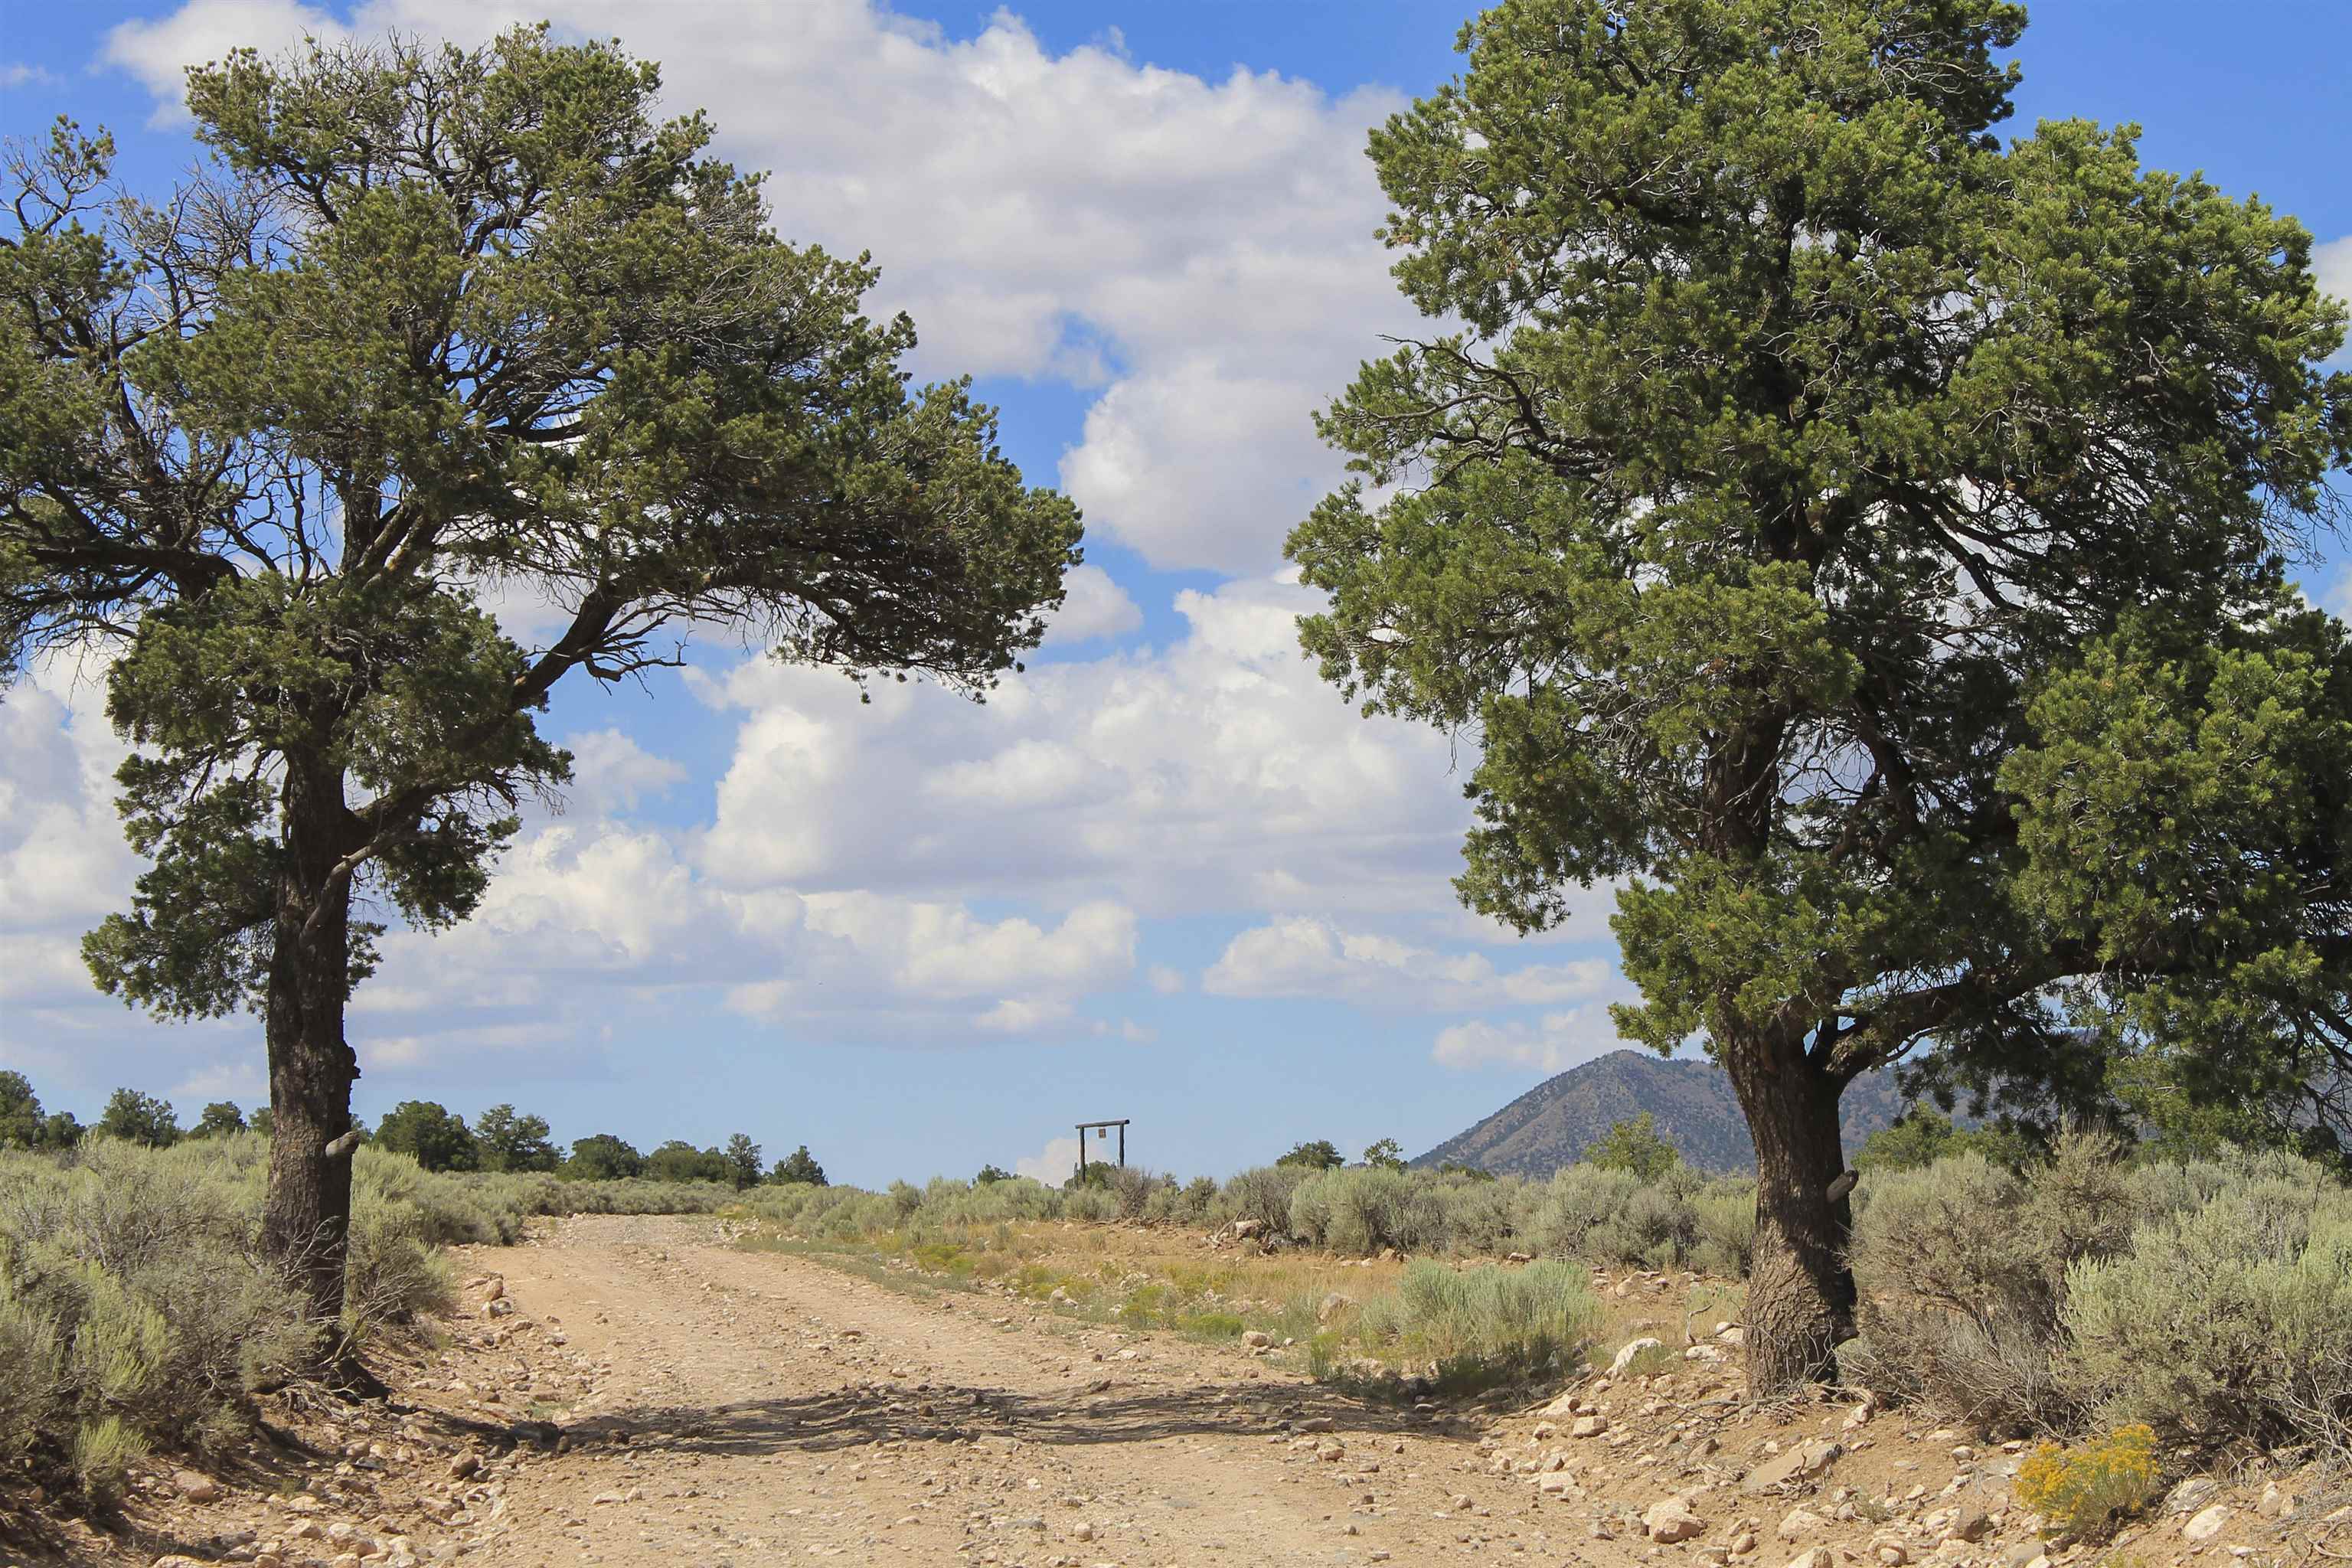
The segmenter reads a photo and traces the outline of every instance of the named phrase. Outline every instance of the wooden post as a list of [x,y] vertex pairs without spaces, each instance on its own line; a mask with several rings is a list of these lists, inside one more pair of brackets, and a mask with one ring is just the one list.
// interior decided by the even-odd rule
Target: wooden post
[[1125,1169],[1125,1132],[1127,1120],[1076,1123],[1079,1142],[1078,1179],[1083,1180],[1088,1168],[1087,1153],[1087,1136],[1090,1132],[1108,1142],[1108,1130],[1113,1127],[1118,1128],[1117,1162],[1119,1169]]

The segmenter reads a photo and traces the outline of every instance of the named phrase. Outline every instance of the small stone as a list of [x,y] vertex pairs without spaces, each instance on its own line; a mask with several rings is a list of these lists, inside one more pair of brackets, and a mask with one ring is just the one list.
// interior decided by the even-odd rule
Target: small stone
[[1990,1516],[1982,1507],[1972,1501],[1967,1501],[1960,1504],[1948,1526],[1946,1539],[1975,1543],[1982,1539],[1991,1527]]
[[2231,1510],[2226,1504],[2214,1504],[2197,1513],[2181,1527],[2181,1535],[2184,1540],[2199,1543],[2210,1542],[2226,1528],[2231,1516]]
[[1643,1529],[1653,1542],[1669,1544],[1692,1539],[1703,1532],[1705,1524],[1680,1498],[1669,1498],[1653,1505],[1643,1515]]
[[2173,1514],[2192,1514],[2202,1509],[2219,1489],[2219,1483],[2211,1477],[2195,1477],[2180,1481],[2167,1496],[2164,1505],[2165,1511]]
[[1809,1509],[1799,1507],[1790,1510],[1781,1520],[1777,1532],[1781,1539],[1793,1542],[1822,1533],[1828,1529],[1829,1520]]
[[1600,1436],[1608,1430],[1608,1421],[1605,1415],[1595,1413],[1577,1417],[1571,1425],[1569,1435],[1573,1438],[1587,1438]]
[[1766,1491],[1783,1485],[1813,1479],[1825,1473],[1844,1450],[1839,1444],[1821,1439],[1808,1439],[1755,1468],[1744,1481],[1744,1489],[1750,1492]]
[[1735,1536],[1729,1544],[1730,1554],[1734,1556],[1744,1556],[1756,1552],[1760,1543],[1759,1536],[1753,1531],[1743,1531]]
[[1090,1522],[1081,1521],[1073,1530],[1071,1538],[1081,1542],[1091,1542],[1095,1538],[1095,1530]]
[[1815,1546],[1790,1560],[1786,1568],[1835,1568],[1835,1559],[1833,1553],[1826,1547]]
[[1645,1351],[1663,1347],[1663,1342],[1654,1336],[1634,1339],[1624,1345],[1616,1352],[1610,1369],[1611,1376],[1622,1375],[1632,1363]]
[[215,1480],[200,1473],[190,1470],[182,1470],[175,1473],[173,1479],[173,1484],[182,1497],[192,1502],[205,1504],[217,1500],[221,1494],[221,1489]]
[[1873,1549],[1877,1562],[1888,1568],[1902,1568],[1908,1561],[1908,1552],[1900,1542],[1882,1542]]

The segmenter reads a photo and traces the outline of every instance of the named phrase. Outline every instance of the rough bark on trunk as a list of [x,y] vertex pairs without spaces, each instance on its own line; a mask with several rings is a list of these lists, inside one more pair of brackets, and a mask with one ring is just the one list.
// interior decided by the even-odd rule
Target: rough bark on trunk
[[359,1068],[342,1033],[348,992],[349,884],[331,876],[343,807],[340,777],[329,774],[289,782],[286,794],[287,863],[278,890],[275,943],[266,997],[265,1029],[271,1083],[272,1128],[270,1165],[264,1216],[264,1246],[294,1273],[315,1321],[332,1324],[342,1312],[352,1182],[350,1145],[330,1149],[351,1127],[351,1089]]
[[1723,1056],[1750,1129],[1758,1163],[1757,1225],[1746,1311],[1746,1353],[1751,1393],[1766,1393],[1834,1375],[1834,1347],[1853,1335],[1857,1291],[1845,1257],[1852,1215],[1849,1197],[1831,1193],[1843,1169],[1839,1109],[1843,1082],[1809,1061],[1801,1041],[1729,1040]]

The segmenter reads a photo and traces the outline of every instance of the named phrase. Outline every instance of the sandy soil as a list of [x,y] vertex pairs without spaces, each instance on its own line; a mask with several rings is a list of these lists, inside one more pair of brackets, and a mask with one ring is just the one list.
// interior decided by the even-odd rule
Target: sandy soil
[[1224,1348],[1073,1324],[968,1293],[918,1299],[803,1259],[713,1245],[708,1222],[585,1218],[564,1224],[546,1244],[479,1256],[526,1312],[557,1325],[572,1354],[601,1370],[563,1422],[573,1448],[533,1468],[480,1553],[488,1563],[754,1563],[832,1556],[880,1563],[1090,1564],[1413,1563],[1457,1552],[1545,1552],[1557,1561],[1579,1521],[1518,1480],[1462,1471],[1470,1442],[1425,1415],[1360,1405]]

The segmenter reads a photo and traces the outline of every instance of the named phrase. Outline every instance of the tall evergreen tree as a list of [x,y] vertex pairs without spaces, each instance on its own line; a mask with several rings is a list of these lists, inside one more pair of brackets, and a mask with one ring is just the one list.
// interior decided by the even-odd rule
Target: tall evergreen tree
[[1619,1010],[1621,1030],[1665,1052],[1696,1035],[1728,1070],[1753,1131],[1760,1179],[1748,1357],[1759,1392],[1823,1371],[1853,1320],[1838,1099],[1858,1073],[1906,1060],[1927,1086],[1995,1093],[2027,1113],[2109,1098],[2111,1067],[2151,1063],[2204,1093],[2294,1106],[2321,1066],[2350,1062],[2352,679],[2342,627],[2286,588],[2282,560],[2336,504],[2326,473],[2352,455],[2352,380],[2317,369],[2342,342],[2343,309],[2315,288],[2308,234],[2256,202],[2138,165],[2133,132],[2063,120],[2004,144],[2023,8],[1990,0],[1507,0],[1464,30],[1466,72],[1372,134],[1402,289],[1441,326],[1364,369],[1322,425],[1379,492],[1350,484],[1293,532],[1290,552],[1331,604],[1303,633],[1328,678],[1377,709],[1470,733],[1480,746],[1461,896],[1525,931],[1554,925],[1596,881],[1621,883],[1614,929],[1642,1003]]
[[389,1152],[412,1155],[425,1171],[471,1171],[479,1168],[479,1152],[474,1136],[465,1121],[436,1102],[403,1101],[383,1118],[372,1140],[376,1147]]
[[770,1180],[779,1184],[805,1184],[824,1186],[828,1184],[824,1172],[804,1144],[796,1148],[793,1153],[777,1162]]
[[161,1099],[127,1088],[114,1089],[94,1131],[102,1135],[150,1148],[166,1148],[177,1143],[183,1135],[173,1106]]
[[[409,43],[313,45],[282,64],[243,53],[189,73],[187,104],[211,163],[151,203],[113,189],[110,142],[67,125],[10,163],[15,234],[0,236],[0,676],[45,647],[99,644],[113,651],[108,711],[137,750],[119,773],[129,837],[150,861],[131,904],[84,944],[100,986],[168,1016],[215,1016],[247,1005],[264,1016],[273,1112],[266,1237],[303,1272],[320,1316],[340,1310],[350,1196],[348,998],[378,956],[362,896],[422,931],[444,928],[474,910],[523,800],[560,791],[570,760],[536,729],[551,689],[576,671],[607,683],[681,661],[684,627],[718,625],[761,638],[793,659],[984,689],[1040,636],[1080,532],[1065,500],[1025,488],[961,383],[911,390],[901,368],[914,329],[858,313],[874,269],[778,238],[754,181],[709,155],[705,119],[655,120],[657,72],[608,44],[562,46],[529,28],[471,50]],[[509,584],[562,605],[562,628],[537,647],[505,636],[476,595]]]
[[761,1148],[746,1134],[739,1132],[730,1136],[722,1152],[730,1177],[738,1191],[760,1183],[762,1174]]
[[0,1070],[0,1148],[33,1149],[41,1146],[45,1117],[42,1106],[28,1079],[15,1070]]
[[247,1122],[241,1110],[236,1103],[224,1101],[207,1104],[189,1135],[194,1138],[221,1136],[247,1131]]
[[501,1104],[487,1109],[477,1118],[474,1131],[483,1170],[494,1172],[551,1172],[561,1163],[562,1155],[551,1140],[549,1123],[540,1116],[519,1114],[511,1104]]

